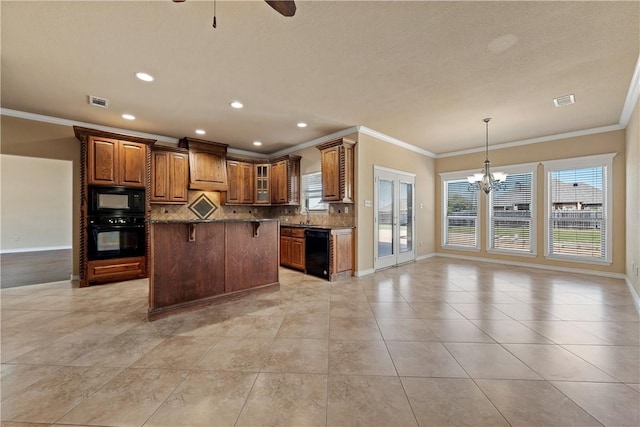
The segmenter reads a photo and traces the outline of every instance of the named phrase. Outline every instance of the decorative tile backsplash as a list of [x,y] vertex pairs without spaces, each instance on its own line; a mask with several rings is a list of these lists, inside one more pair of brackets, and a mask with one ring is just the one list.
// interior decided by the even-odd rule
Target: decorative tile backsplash
[[[189,191],[189,200],[187,205],[169,205],[151,204],[151,218],[155,220],[185,220],[208,219],[212,220],[231,219],[270,219],[279,218],[282,224],[295,224],[306,223],[307,215],[300,212],[300,206],[229,206],[221,205],[220,192]],[[351,204],[331,204],[328,212],[312,212],[308,215],[310,224],[326,226],[355,226],[355,206]],[[190,207],[199,206],[195,212]]]

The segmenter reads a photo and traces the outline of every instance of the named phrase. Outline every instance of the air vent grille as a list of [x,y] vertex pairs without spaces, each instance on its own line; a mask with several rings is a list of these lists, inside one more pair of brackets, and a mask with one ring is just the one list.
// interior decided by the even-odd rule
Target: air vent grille
[[555,97],[553,101],[555,106],[559,107],[576,103],[575,102],[575,98],[573,94],[569,94],[571,95],[567,95],[556,98]]
[[89,104],[98,107],[107,109],[108,108],[109,100],[105,98],[96,97],[96,96],[89,95]]

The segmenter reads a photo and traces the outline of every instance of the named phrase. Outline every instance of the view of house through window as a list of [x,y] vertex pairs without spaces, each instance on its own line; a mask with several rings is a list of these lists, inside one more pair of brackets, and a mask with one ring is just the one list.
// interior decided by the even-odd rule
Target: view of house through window
[[504,251],[512,251],[534,253],[534,224],[532,220],[533,198],[533,171],[521,173],[510,173],[507,177],[504,189],[490,192],[490,198],[489,223],[490,249]]
[[302,179],[303,206],[310,211],[324,211],[328,210],[328,203],[322,201],[322,185],[321,172],[313,172],[315,173],[303,174]]
[[472,248],[478,248],[478,191],[469,191],[469,185],[467,179],[455,179],[444,182],[444,197],[446,209],[445,211],[444,246],[452,246]]

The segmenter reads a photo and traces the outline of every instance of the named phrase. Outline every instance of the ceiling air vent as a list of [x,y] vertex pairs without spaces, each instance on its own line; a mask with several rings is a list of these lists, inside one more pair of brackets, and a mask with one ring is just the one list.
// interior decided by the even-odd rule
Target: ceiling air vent
[[89,104],[98,107],[104,108],[108,108],[109,100],[105,98],[96,97],[96,96],[89,95]]
[[555,97],[553,101],[555,106],[559,107],[576,103],[575,102],[575,98],[573,94],[569,94],[571,95],[567,95],[556,98]]

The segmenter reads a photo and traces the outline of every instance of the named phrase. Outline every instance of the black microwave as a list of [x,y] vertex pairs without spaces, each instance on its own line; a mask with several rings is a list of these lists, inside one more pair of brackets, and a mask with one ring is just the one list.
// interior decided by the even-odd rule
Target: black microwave
[[90,187],[88,197],[89,216],[106,215],[145,215],[145,191],[142,189],[137,189],[121,187]]

